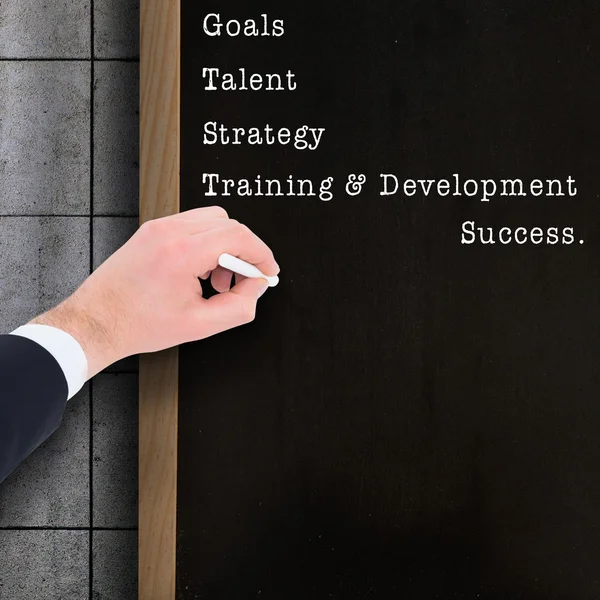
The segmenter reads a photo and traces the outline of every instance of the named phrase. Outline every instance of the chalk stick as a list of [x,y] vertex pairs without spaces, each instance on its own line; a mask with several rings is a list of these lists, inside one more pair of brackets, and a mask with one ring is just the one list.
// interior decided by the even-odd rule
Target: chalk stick
[[217,263],[222,267],[233,272],[249,278],[260,278],[265,279],[270,287],[274,287],[278,284],[279,280],[278,276],[268,276],[264,274],[255,266],[243,260],[226,253],[220,256]]

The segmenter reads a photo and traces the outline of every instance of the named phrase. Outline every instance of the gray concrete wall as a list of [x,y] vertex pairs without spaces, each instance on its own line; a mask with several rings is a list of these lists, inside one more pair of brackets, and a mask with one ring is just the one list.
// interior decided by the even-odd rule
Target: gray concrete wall
[[[138,0],[3,0],[0,4],[0,332],[8,332],[61,300],[135,231],[138,211]],[[62,427],[0,486],[0,599],[130,600],[137,597],[137,360],[128,359],[99,375],[69,402]]]

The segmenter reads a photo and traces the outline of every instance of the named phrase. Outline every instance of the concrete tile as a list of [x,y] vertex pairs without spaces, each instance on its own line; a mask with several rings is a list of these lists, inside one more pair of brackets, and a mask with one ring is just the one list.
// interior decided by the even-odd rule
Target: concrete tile
[[139,56],[139,0],[95,0],[94,7],[95,42],[95,58],[133,58]]
[[5,530],[0,532],[0,598],[8,600],[19,600],[84,599],[89,597],[89,531],[78,531]]
[[90,455],[89,434],[90,425],[89,414],[89,391],[86,385],[80,393],[68,402],[60,428],[43,444],[32,453],[0,486],[0,527],[88,527],[90,522],[89,503],[90,471],[89,466]]
[[135,217],[130,218],[126,217],[94,217],[93,263],[95,269],[126,242],[136,231],[138,227],[138,219]]
[[89,272],[89,218],[81,217],[0,217],[0,312],[0,331],[6,333],[25,323],[35,316],[54,306],[74,291],[84,280]]
[[138,531],[93,531],[93,600],[137,600],[138,596],[137,587],[138,563]]
[[89,0],[63,0],[59,2],[41,2],[37,0],[7,0],[0,3],[0,58],[89,58],[91,50],[90,46],[91,30],[91,12]]
[[[134,234],[138,227],[138,219],[134,217],[95,217],[94,220],[93,264],[95,269],[118,249]],[[138,371],[138,356],[133,356],[120,361],[109,367],[106,372]]]
[[43,62],[31,61],[19,62],[5,61],[0,64],[0,214],[23,215],[60,214],[89,214],[90,146],[90,63],[74,62]]
[[138,383],[136,374],[101,374],[95,378],[93,385],[93,527],[137,527],[138,471]]
[[125,215],[137,216],[139,211],[139,65],[135,63],[111,62],[99,62],[95,67],[94,123],[94,214]]

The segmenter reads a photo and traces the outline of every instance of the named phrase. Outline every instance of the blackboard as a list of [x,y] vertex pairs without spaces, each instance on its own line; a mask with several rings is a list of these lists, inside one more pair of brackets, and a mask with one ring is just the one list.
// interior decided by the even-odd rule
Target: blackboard
[[[600,220],[597,215],[600,198],[600,7],[590,0],[364,0],[321,2],[183,2],[181,11],[181,209],[218,204],[269,242],[282,269],[280,285],[261,298],[254,323],[180,350],[177,537],[177,597],[181,599],[517,599],[600,598]],[[274,129],[324,128],[317,149],[296,149],[293,144],[203,143],[211,127]],[[256,179],[313,180],[315,195],[259,195]],[[216,196],[208,196],[207,173],[223,179],[248,179],[252,197],[215,186]],[[525,192],[484,197],[484,181],[522,180]],[[396,194],[382,195],[383,173],[396,175],[399,188]],[[359,194],[345,188],[350,174],[367,178]],[[280,90],[265,90],[265,73],[282,74]],[[242,89],[242,68],[249,88],[252,73],[263,74],[261,89]],[[333,198],[319,194],[320,183],[331,177]],[[245,35],[246,20],[255,20],[258,35]],[[206,67],[212,70],[216,90],[207,90]]]

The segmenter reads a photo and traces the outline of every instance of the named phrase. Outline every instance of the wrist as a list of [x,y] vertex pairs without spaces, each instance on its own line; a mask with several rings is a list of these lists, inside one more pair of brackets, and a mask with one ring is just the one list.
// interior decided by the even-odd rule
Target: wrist
[[93,314],[87,307],[79,291],[54,308],[32,320],[30,323],[50,326],[61,330],[72,336],[81,346],[88,362],[88,378],[92,377],[120,358],[119,353],[109,333],[110,329],[106,320],[99,315]]

